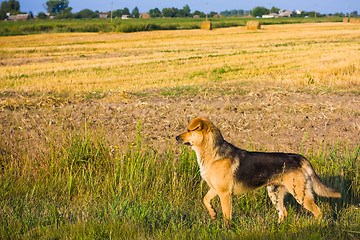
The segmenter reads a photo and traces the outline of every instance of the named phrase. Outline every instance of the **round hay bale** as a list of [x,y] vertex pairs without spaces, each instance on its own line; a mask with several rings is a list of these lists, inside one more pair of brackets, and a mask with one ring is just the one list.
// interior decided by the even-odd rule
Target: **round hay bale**
[[212,30],[212,22],[210,21],[203,21],[201,27],[202,30]]
[[343,22],[346,23],[350,22],[349,21],[349,19],[347,18],[343,18]]
[[254,21],[248,21],[246,25],[247,29],[250,30],[254,30],[261,29],[261,25],[260,22]]
[[360,23],[360,19],[354,18],[350,18],[350,23]]

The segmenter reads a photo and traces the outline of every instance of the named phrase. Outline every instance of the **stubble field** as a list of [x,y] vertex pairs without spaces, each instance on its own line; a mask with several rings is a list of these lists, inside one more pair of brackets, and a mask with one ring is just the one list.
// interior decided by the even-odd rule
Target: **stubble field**
[[[360,25],[339,23],[317,23],[318,24],[268,25],[257,31],[249,31],[244,27],[218,29],[211,31],[191,30],[143,32],[126,34],[110,33],[70,33],[46,34],[0,38],[0,172],[1,202],[0,238],[179,238],[254,238],[275,239],[318,238],[323,239],[360,238],[359,190],[360,114]],[[282,224],[277,224],[276,212],[264,189],[233,198],[234,218],[233,228],[229,230],[222,228],[221,221],[211,222],[201,200],[208,188],[200,178],[194,153],[190,149],[176,145],[174,137],[185,130],[190,120],[198,116],[208,117],[221,129],[225,139],[239,147],[252,150],[294,152],[303,154],[309,159],[324,182],[340,190],[343,198],[339,200],[317,199],[326,219],[319,224],[291,198],[286,199],[290,217]],[[214,203],[220,214],[219,201],[215,198]]]

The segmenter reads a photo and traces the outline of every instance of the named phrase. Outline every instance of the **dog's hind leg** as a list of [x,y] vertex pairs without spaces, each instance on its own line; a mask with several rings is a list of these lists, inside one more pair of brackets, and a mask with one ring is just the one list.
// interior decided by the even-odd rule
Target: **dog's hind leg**
[[210,188],[210,189],[206,195],[205,196],[203,200],[203,202],[207,209],[210,215],[212,220],[216,220],[217,216],[216,212],[212,206],[211,203],[211,201],[217,194],[216,190],[212,188]]
[[300,172],[295,172],[291,174],[290,174],[286,177],[287,179],[284,178],[284,182],[283,183],[288,191],[292,194],[299,204],[303,206],[303,207],[311,212],[316,217],[314,218],[321,219],[322,214],[320,208],[315,204],[311,186],[311,179],[306,176]]
[[278,222],[280,223],[281,222],[287,217],[287,211],[284,205],[284,198],[285,196],[288,192],[284,186],[280,185],[281,186],[274,185],[270,185],[266,187],[268,194],[272,202],[275,206],[278,212],[279,216]]

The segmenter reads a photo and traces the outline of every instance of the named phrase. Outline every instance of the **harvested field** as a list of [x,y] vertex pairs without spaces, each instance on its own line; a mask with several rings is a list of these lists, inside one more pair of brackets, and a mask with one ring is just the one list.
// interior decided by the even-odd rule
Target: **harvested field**
[[[282,88],[259,84],[255,85],[241,86],[241,93],[237,87],[224,85],[221,93],[216,93],[219,89],[203,85],[198,88],[194,88],[195,93],[185,93],[180,96],[167,96],[166,92],[152,93],[144,97],[130,95],[126,101],[112,101],[92,99],[88,100],[61,100],[48,97],[38,102],[27,102],[26,97],[16,95],[12,97],[26,102],[16,110],[6,108],[2,110],[1,119],[2,133],[9,137],[14,130],[20,128],[25,141],[32,145],[41,141],[53,132],[62,133],[65,124],[78,129],[83,128],[86,122],[90,129],[96,130],[100,129],[109,141],[118,146],[128,146],[136,136],[135,128],[138,121],[142,121],[143,133],[147,135],[152,145],[156,148],[168,148],[167,144],[175,141],[174,136],[184,130],[191,119],[198,116],[204,116],[211,119],[220,126],[225,137],[233,143],[244,148],[252,147],[269,151],[299,152],[301,143],[305,151],[313,151],[323,145],[333,145],[339,142],[354,147],[359,143],[360,123],[360,100],[358,94],[348,93],[338,94],[326,91],[315,94],[311,92],[297,92],[291,91],[291,86],[287,91]],[[8,106],[12,106],[8,96]]]
[[[268,150],[297,151],[302,138],[307,133],[307,143],[316,147],[323,142],[346,142],[354,146],[359,139],[359,107],[360,61],[359,48],[360,30],[358,26],[339,23],[307,24],[266,26],[264,30],[255,33],[247,31],[244,27],[222,29],[206,32],[200,30],[182,31],[169,31],[122,34],[50,34],[1,38],[1,88],[2,94],[0,103],[3,126],[13,123],[12,114],[43,114],[48,123],[55,113],[60,115],[67,111],[76,116],[78,123],[83,113],[94,119],[95,124],[110,120],[104,127],[113,133],[111,122],[118,124],[116,128],[124,136],[114,136],[113,141],[128,143],[131,130],[139,120],[145,121],[145,130],[163,140],[165,135],[170,136],[183,129],[194,116],[207,116],[222,124],[224,133],[229,134],[232,141],[246,147],[250,140],[260,148],[263,144]],[[104,111],[94,115],[94,111]],[[24,119],[29,119],[25,117],[15,116]]]

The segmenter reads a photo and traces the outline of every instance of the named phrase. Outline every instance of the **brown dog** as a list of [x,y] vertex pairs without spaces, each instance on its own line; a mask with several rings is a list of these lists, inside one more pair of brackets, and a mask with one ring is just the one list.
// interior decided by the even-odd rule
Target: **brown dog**
[[192,148],[196,153],[201,176],[206,181],[210,188],[203,201],[212,219],[216,219],[216,213],[212,206],[210,201],[217,195],[219,196],[224,217],[225,225],[228,225],[228,220],[231,220],[231,195],[244,193],[258,188],[267,185],[268,194],[279,213],[279,223],[287,216],[287,212],[284,206],[284,197],[287,193],[291,193],[299,204],[303,205],[306,209],[313,213],[316,218],[321,218],[321,211],[314,201],[313,191],[321,196],[340,198],[341,194],[334,189],[323,184],[306,158],[298,154],[278,153],[250,152],[236,147],[224,140],[218,128],[206,118],[195,118],[190,124],[186,132],[176,137],[176,140],[180,143],[192,146]]

